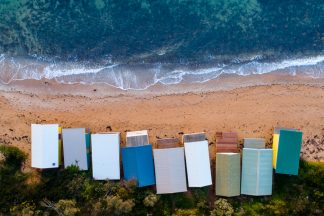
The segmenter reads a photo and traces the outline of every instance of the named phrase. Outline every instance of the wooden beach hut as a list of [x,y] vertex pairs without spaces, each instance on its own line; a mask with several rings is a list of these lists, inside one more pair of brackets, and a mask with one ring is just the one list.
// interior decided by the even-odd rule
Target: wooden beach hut
[[178,147],[180,146],[180,142],[179,139],[175,138],[160,138],[162,139],[157,139],[156,145],[157,143],[157,148],[161,149],[166,148],[173,148]]
[[238,147],[238,137],[237,133],[233,132],[217,132],[216,135],[216,152],[231,152],[235,153],[239,152]]

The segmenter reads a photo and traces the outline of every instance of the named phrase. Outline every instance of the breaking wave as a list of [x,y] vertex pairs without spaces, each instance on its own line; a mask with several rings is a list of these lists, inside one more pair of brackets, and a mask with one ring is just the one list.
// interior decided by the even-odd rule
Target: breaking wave
[[0,56],[0,81],[4,84],[9,84],[13,81],[31,79],[37,80],[44,79],[54,80],[60,83],[72,84],[77,83],[87,84],[104,83],[124,90],[133,89],[139,90],[145,89],[158,83],[166,85],[182,83],[183,82],[189,83],[206,82],[216,78],[223,74],[234,74],[242,76],[275,72],[284,72],[293,75],[301,73],[314,78],[324,78],[324,55],[315,56],[300,58],[290,58],[278,60],[271,60],[267,59],[262,56],[254,56],[250,58],[241,59],[237,59],[224,63],[210,61],[210,62],[202,64],[178,63],[138,63],[134,64],[114,63],[110,60],[105,61],[98,63],[80,62],[76,61],[70,62],[59,61],[36,56],[30,57],[13,57],[2,54]]

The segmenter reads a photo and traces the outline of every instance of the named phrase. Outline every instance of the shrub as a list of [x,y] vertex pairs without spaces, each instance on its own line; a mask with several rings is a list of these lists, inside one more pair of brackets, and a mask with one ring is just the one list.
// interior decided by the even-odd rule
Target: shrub
[[80,212],[80,210],[77,206],[76,208],[76,202],[73,200],[63,200],[65,199],[60,200],[56,203],[54,203],[50,201],[45,199],[46,200],[42,201],[42,206],[54,211],[60,216],[73,216]]
[[27,175],[21,172],[21,167],[24,162],[27,156],[16,147],[1,145],[0,148],[0,153],[3,155],[4,159],[0,161],[0,212],[4,212],[7,213],[11,209],[9,208],[18,203],[22,203],[28,194],[26,183]]
[[76,207],[76,202],[73,200],[59,200],[55,205],[55,207],[62,216],[73,216],[77,214],[80,210],[80,209]]
[[217,200],[216,200],[214,204],[214,210],[210,212],[212,216],[230,216],[234,214],[234,210],[232,206],[226,199],[221,198]]
[[157,195],[153,194],[149,194],[148,197],[147,195],[143,201],[144,206],[149,207],[154,207],[155,205],[158,201],[159,197]]
[[134,201],[130,199],[126,200],[122,200],[119,196],[108,196],[106,197],[101,199],[96,203],[95,203],[92,214],[95,215],[121,215],[130,213],[135,205]]
[[269,203],[264,205],[262,208],[264,213],[267,213],[269,215],[288,215],[288,210],[287,212],[286,204],[283,200],[277,199],[272,199]]
[[6,166],[16,170],[20,169],[22,165],[25,161],[27,157],[27,155],[17,148],[18,147],[4,145],[0,145],[0,152],[3,156],[4,158],[5,159],[0,161],[0,165]]
[[207,201],[208,201],[208,193],[210,188],[208,187],[204,187],[202,188],[194,188],[191,190],[194,202],[196,204],[195,206],[198,210],[200,215],[209,215],[210,211]]
[[59,215],[130,215],[134,216],[151,214],[156,215],[192,216],[197,215],[245,215],[323,215],[324,197],[324,165],[301,161],[299,176],[274,175],[273,195],[265,197],[242,196],[229,199],[216,199],[213,210],[209,209],[208,188],[191,189],[186,193],[182,193],[163,195],[155,195],[151,187],[138,188],[135,181],[126,182],[122,180],[117,182],[111,181],[97,181],[93,180],[90,172],[81,171],[76,167],[72,167],[62,170],[43,170],[40,174],[41,180],[34,184],[27,184],[26,181],[29,176],[21,171],[21,167],[27,156],[17,148],[8,146],[0,146],[0,154],[4,157],[0,162],[0,215],[30,215],[35,216],[55,213]]
[[35,204],[36,203],[28,202],[24,202],[18,205],[14,205],[14,206],[10,208],[10,215],[17,216],[36,216],[47,215],[46,212],[44,212],[40,210],[38,210]]
[[199,214],[197,209],[178,209],[171,215],[174,216],[196,216],[201,215]]

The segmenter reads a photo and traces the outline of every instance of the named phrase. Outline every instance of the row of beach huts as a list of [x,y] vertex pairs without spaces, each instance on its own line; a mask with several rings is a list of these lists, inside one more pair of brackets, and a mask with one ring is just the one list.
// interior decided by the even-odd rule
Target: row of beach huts
[[[120,147],[120,132],[113,132],[92,134],[84,128],[62,128],[57,124],[31,124],[32,141],[31,158],[32,167],[39,169],[57,168],[61,166],[67,167],[73,165],[78,166],[80,170],[91,170],[94,180],[119,180],[121,176],[120,164],[122,164],[123,178],[127,180],[136,180],[138,187],[152,186],[156,185],[157,194],[164,194],[186,192],[189,187],[202,187],[212,185],[211,163],[207,139],[205,133],[184,134],[181,142],[176,138],[168,138],[158,139],[154,150],[149,141],[148,130],[126,132],[126,147]],[[264,138],[244,138],[244,147],[241,154],[239,150],[237,133],[231,132],[216,132],[216,165],[215,187],[216,195],[228,197],[237,196],[241,194],[257,196],[272,195],[272,185],[273,171],[279,174],[298,175],[299,164],[302,139],[302,132],[294,129],[275,128],[273,136],[273,149],[266,149]]]

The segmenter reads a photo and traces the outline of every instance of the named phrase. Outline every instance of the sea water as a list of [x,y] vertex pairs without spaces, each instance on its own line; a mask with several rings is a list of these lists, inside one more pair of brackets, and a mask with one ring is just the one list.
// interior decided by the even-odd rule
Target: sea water
[[282,72],[293,76],[300,73],[315,78],[323,78],[324,39],[323,32],[324,26],[322,0],[285,1],[279,0],[266,1],[262,0],[219,0],[173,1],[157,0],[153,1],[143,0],[91,0],[87,1],[59,0],[28,1],[24,0],[1,0],[0,5],[0,84],[9,84],[15,80],[36,79],[48,79],[63,83],[81,83],[85,84],[102,83],[122,89],[145,89],[156,84],[173,85],[181,83],[198,83],[216,79],[224,74],[245,76],[275,72]]
[[30,79],[37,80],[43,79],[54,80],[60,83],[71,84],[77,83],[86,84],[90,84],[103,83],[123,90],[134,89],[138,90],[145,89],[156,84],[172,85],[182,83],[200,83],[215,79],[224,74],[229,74],[243,76],[280,72],[286,73],[292,76],[300,74],[314,78],[324,78],[324,55],[311,56],[300,58],[292,58],[273,60],[266,60],[259,56],[248,59],[235,59],[227,63],[215,62],[211,61],[205,64],[175,63],[114,63],[110,61],[103,63],[98,63],[77,61],[69,62],[36,57],[13,57],[2,54],[0,57],[0,80],[2,84],[9,84],[13,81]]

